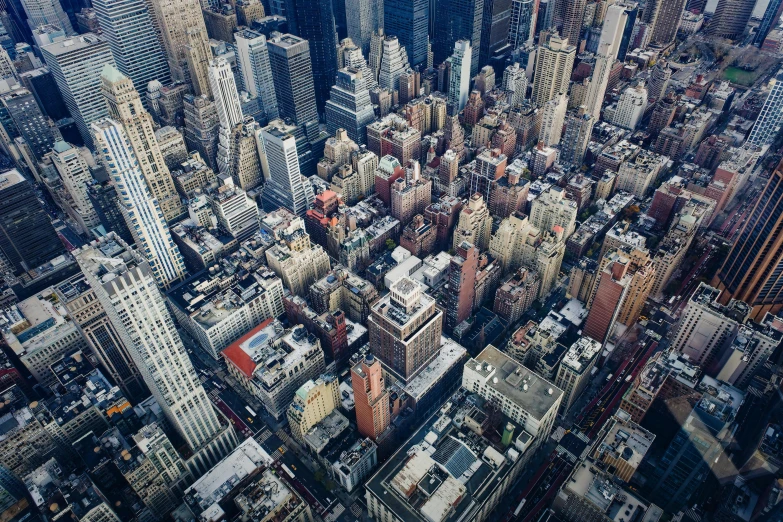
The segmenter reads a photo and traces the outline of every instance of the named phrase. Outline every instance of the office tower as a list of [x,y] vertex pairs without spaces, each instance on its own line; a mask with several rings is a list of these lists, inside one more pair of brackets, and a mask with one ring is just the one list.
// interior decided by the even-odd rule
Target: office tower
[[596,121],[600,120],[601,109],[603,105],[605,95],[614,61],[609,55],[611,54],[611,44],[603,43],[597,53],[592,75],[585,98],[584,104],[589,114],[591,114]]
[[172,221],[183,215],[185,210],[176,192],[172,178],[166,165],[155,136],[153,118],[144,108],[138,93],[134,87],[132,81],[111,65],[106,65],[101,75],[102,91],[109,109],[109,116],[124,127],[125,135],[128,139],[138,167],[143,175],[152,197],[156,199],[166,221]]
[[384,27],[384,4],[383,0],[345,0],[346,19],[347,27],[347,35],[355,44],[361,48],[363,53],[369,53],[370,49],[371,37],[373,33]]
[[467,102],[469,93],[470,83],[471,58],[472,54],[470,43],[468,40],[460,40],[454,43],[454,52],[450,58],[451,62],[451,72],[449,76],[448,102],[453,106],[454,115],[462,110]]
[[620,27],[620,43],[617,55],[617,59],[625,61],[628,51],[638,47],[637,32],[638,32],[637,23],[639,16],[639,7],[636,1],[625,0],[619,4],[625,11],[624,23]]
[[657,101],[663,98],[666,93],[672,73],[672,71],[665,60],[660,59],[652,69],[650,73],[650,77],[647,84],[648,96],[649,101]]
[[432,49],[434,63],[443,63],[453,52],[455,43],[459,40],[466,40],[470,41],[471,57],[470,75],[475,75],[479,68],[479,56],[483,14],[484,10],[484,0],[435,0],[432,19],[440,21],[439,14],[443,13],[442,23],[435,22],[436,31],[432,32],[433,36]]
[[524,69],[521,68],[518,63],[514,63],[505,69],[503,77],[503,88],[507,93],[507,102],[513,107],[521,106],[525,101],[528,82]]
[[456,327],[472,315],[475,292],[475,287],[478,264],[479,252],[477,248],[464,240],[455,250],[455,254],[450,261],[449,278],[449,289],[447,295],[447,300],[445,324],[445,329],[449,332],[453,332]]
[[[756,2],[752,0],[719,0],[713,16],[707,29],[707,33],[712,36],[734,40],[739,39],[745,31],[746,27],[754,8]],[[682,5],[682,0],[677,2]],[[681,6],[680,13],[683,11]],[[664,4],[667,2],[660,2]]]
[[720,301],[726,303],[730,299],[742,300],[751,306],[753,319],[759,320],[767,312],[775,313],[783,307],[783,278],[781,274],[783,266],[783,254],[776,246],[780,240],[783,223],[783,164],[779,164],[753,206],[752,211],[711,285],[723,291]]
[[341,41],[340,53],[340,63],[342,67],[351,67],[361,71],[367,88],[372,89],[378,87],[377,78],[377,72],[370,68],[361,50],[349,39],[345,39]]
[[114,66],[114,61],[109,45],[103,37],[90,33],[60,41],[41,48],[42,54],[56,82],[71,116],[74,120],[85,144],[92,146],[92,136],[90,125],[94,122],[107,116],[108,112],[104,98],[101,94],[101,72],[106,64]]
[[541,130],[538,141],[548,147],[555,146],[560,143],[563,127],[568,106],[568,97],[564,94],[558,94],[543,105],[541,112]]
[[780,69],[774,79],[770,80],[769,93],[764,103],[746,142],[748,144],[760,147],[771,144],[779,132],[783,121],[783,69]]
[[351,162],[354,172],[356,172],[359,179],[359,191],[366,197],[375,192],[375,172],[378,166],[379,161],[378,157],[364,146],[361,146],[359,150],[351,153]]
[[559,158],[559,162],[563,165],[573,169],[579,169],[582,165],[595,121],[591,114],[587,113],[585,106],[581,106],[575,111],[569,111],[566,117],[561,149]]
[[[427,65],[429,42],[429,33],[428,28],[431,14],[429,0],[384,0],[383,29],[386,34],[397,36],[401,47],[407,51],[408,61],[413,68]],[[369,51],[364,52],[367,56]]]
[[53,163],[60,175],[63,185],[70,197],[75,215],[71,216],[80,226],[84,234],[90,234],[92,228],[100,224],[99,218],[87,193],[88,184],[93,181],[90,170],[83,156],[90,153],[86,150],[80,150],[63,141],[59,141],[54,144],[51,157]]
[[561,405],[563,412],[567,412],[580,396],[587,386],[601,350],[601,344],[588,337],[580,337],[567,350],[557,370],[554,383],[557,387],[563,390],[563,397]]
[[218,166],[225,169],[220,175],[231,177],[236,185],[246,192],[257,187],[263,182],[261,160],[258,149],[258,133],[261,127],[250,116],[246,116],[243,122],[235,126],[227,135],[227,146],[220,144],[218,154]]
[[388,427],[390,423],[390,417],[389,392],[386,388],[381,363],[370,353],[364,357],[362,361],[351,367],[351,378],[354,395],[357,427],[360,434],[373,440],[377,439]]
[[235,33],[236,50],[237,60],[243,81],[244,90],[250,94],[261,99],[264,112],[268,120],[277,119],[279,115],[266,38],[263,34],[249,29],[243,29]]
[[624,128],[631,130],[635,130],[647,107],[647,90],[641,81],[634,87],[628,87],[624,90],[619,99],[612,120],[612,124]]
[[772,29],[776,27],[779,22],[780,18],[783,13],[783,0],[770,0],[766,8],[760,24],[756,31],[753,41],[754,46],[761,47],[764,41]]
[[578,209],[576,202],[567,199],[565,190],[559,187],[553,186],[547,191],[543,193],[536,198],[531,205],[530,218],[531,224],[543,231],[551,231],[557,226],[562,227],[564,231],[564,237],[567,238],[573,233]]
[[400,46],[400,42],[396,36],[387,36],[383,38],[381,57],[378,70],[378,83],[381,88],[394,91],[399,89],[399,78],[405,71],[409,69],[408,59],[406,51]]
[[330,93],[330,99],[326,102],[325,112],[327,127],[329,134],[336,133],[339,128],[345,129],[351,140],[358,144],[366,144],[366,126],[376,118],[363,74],[360,70],[353,68],[343,68],[338,71],[336,82]]
[[121,388],[125,396],[136,402],[149,395],[141,373],[132,358],[129,349],[110,320],[102,304],[98,302],[95,291],[86,280],[85,276],[81,272],[54,287],[57,296],[68,312],[70,318],[75,322],[91,349],[114,382]]
[[396,378],[404,382],[409,382],[425,368],[439,353],[441,344],[442,324],[442,311],[436,307],[434,298],[424,293],[419,284],[407,277],[402,277],[391,284],[390,293],[378,300],[372,307],[368,321],[369,343],[373,353]]
[[238,93],[230,64],[225,58],[219,57],[210,61],[208,72],[209,81],[215,103],[218,116],[221,126],[221,130],[226,129],[231,129],[236,125],[242,122],[243,118]]
[[609,44],[609,50],[607,56],[612,61],[618,58],[621,46],[628,15],[623,4],[613,4],[607,8],[600,34],[598,48],[601,49],[603,44]]
[[479,57],[480,65],[485,65],[489,63],[492,58],[498,59],[501,54],[508,50],[508,43],[513,0],[495,0],[493,1],[485,1],[483,6],[482,29],[480,44]]
[[309,380],[298,389],[294,395],[293,401],[287,411],[287,416],[292,435],[297,441],[304,442],[304,435],[314,426],[326,417],[334,410],[341,405],[338,379],[332,375],[324,374],[314,380]]
[[31,270],[64,253],[65,249],[53,227],[46,212],[39,201],[31,184],[16,169],[0,174],[0,250],[14,274],[19,275],[27,270]]
[[[337,68],[337,46],[338,42],[335,27],[334,13],[331,2],[319,0],[286,0],[286,15],[290,32],[298,36],[297,40],[306,40],[309,52],[308,57],[311,61],[311,70],[310,74],[314,87],[314,94],[318,112],[321,113],[328,98],[329,90],[335,79]],[[273,65],[273,72],[277,77],[277,71]],[[307,74],[302,69],[301,73]]]
[[576,48],[568,43],[566,39],[553,35],[546,44],[539,48],[536,61],[533,88],[531,100],[536,106],[542,106],[557,95],[567,93],[576,52]]
[[181,81],[192,84],[195,95],[210,95],[207,73],[208,63],[212,56],[209,46],[209,40],[200,3],[195,0],[162,0],[151,2],[154,7],[154,17],[160,29],[172,77],[176,81]]
[[[297,139],[306,136],[307,140],[312,143],[318,138],[318,114],[311,61],[311,51],[309,42],[302,38],[289,34],[274,36],[267,43],[279,114],[281,118],[291,120],[297,127]],[[335,73],[329,81],[329,86],[334,81]]]
[[18,132],[32,152],[36,160],[41,161],[50,150],[55,140],[55,136],[48,119],[43,115],[34,95],[25,89],[17,88],[4,95],[0,99]]
[[306,212],[314,198],[312,186],[301,174],[295,138],[291,128],[277,120],[261,130],[261,141],[262,155],[265,159],[265,177],[267,181],[263,191],[262,200],[264,207],[268,212],[283,207],[300,216]]
[[188,149],[198,151],[203,160],[214,170],[218,170],[216,159],[217,155],[220,123],[215,103],[206,96],[195,96],[188,94],[183,97],[185,132],[185,139]]
[[184,278],[185,267],[181,256],[171,236],[158,201],[152,194],[134,153],[133,148],[124,128],[120,123],[110,119],[106,119],[92,125],[105,167],[115,182],[120,201],[121,211],[139,249],[144,252],[156,282],[165,289]]
[[133,244],[133,238],[122,215],[116,190],[114,184],[111,180],[100,182],[94,180],[89,183],[87,190],[87,195],[96,213],[101,224],[107,232],[114,232],[127,243]]
[[118,70],[130,78],[145,102],[147,86],[150,81],[156,80],[167,86],[171,80],[166,58],[152,23],[152,15],[145,0],[96,0],[93,4],[103,35],[108,42]]
[[585,12],[586,0],[570,0],[564,2],[563,17],[562,38],[568,41],[568,44],[575,47],[579,47],[583,25],[583,21]]
[[510,21],[509,24],[508,43],[512,49],[516,49],[524,45],[532,42],[535,32],[538,13],[538,3],[534,0],[512,0]]
[[[208,398],[178,334],[162,293],[154,283],[154,271],[147,260],[131,249],[114,235],[110,235],[76,252],[76,258],[111,322],[128,348],[147,385],[163,411],[169,424],[180,435],[194,455],[196,469],[203,474],[238,443],[233,428],[229,423],[223,424]],[[99,134],[121,130],[109,120],[94,125]],[[141,174],[136,174],[136,181],[141,183]],[[107,141],[104,146],[115,147]],[[121,139],[118,134],[113,139]]]
[[604,270],[598,276],[595,292],[585,324],[584,335],[593,339],[603,344],[610,334],[625,298],[631,277],[627,274],[629,259],[615,254],[609,254],[609,262]]
[[21,0],[21,3],[27,15],[27,22],[29,26],[33,30],[43,25],[53,25],[60,28],[65,32],[68,37],[76,34],[67,15],[63,10],[59,0]]

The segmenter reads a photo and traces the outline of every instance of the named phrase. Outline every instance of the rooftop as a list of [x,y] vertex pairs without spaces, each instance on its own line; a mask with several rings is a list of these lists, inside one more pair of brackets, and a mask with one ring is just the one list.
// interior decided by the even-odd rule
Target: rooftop
[[438,356],[433,360],[409,382],[405,385],[404,389],[406,393],[418,401],[450,370],[455,366],[462,363],[467,355],[467,351],[459,344],[446,336],[441,336],[441,347]]
[[600,460],[600,455],[607,454],[615,459],[622,459],[634,468],[638,468],[655,439],[655,435],[631,420],[629,415],[622,410],[618,410],[617,414],[612,417],[603,428],[597,439],[592,451],[593,457]]
[[575,372],[582,373],[588,367],[590,363],[600,352],[602,344],[588,337],[580,337],[568,350],[561,363]]

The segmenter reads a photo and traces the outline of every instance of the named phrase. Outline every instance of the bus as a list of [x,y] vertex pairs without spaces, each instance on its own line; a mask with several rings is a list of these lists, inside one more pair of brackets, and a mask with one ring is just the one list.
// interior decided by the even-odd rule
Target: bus
[[257,415],[255,411],[248,406],[245,406],[246,410],[254,417],[258,416]]

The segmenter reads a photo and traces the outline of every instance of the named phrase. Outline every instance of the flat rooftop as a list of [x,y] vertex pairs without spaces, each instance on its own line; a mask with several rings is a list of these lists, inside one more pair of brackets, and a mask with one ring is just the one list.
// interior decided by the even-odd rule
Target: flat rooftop
[[404,387],[405,392],[407,393],[417,401],[430,389],[450,370],[456,365],[461,364],[467,355],[467,350],[455,341],[445,336],[441,336],[441,348],[437,357],[433,360]]

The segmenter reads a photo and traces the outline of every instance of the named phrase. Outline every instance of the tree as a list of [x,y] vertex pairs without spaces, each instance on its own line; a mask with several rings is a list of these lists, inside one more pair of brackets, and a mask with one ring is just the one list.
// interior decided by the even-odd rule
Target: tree
[[393,251],[397,246],[396,242],[392,239],[390,238],[386,240],[385,244],[388,251]]

